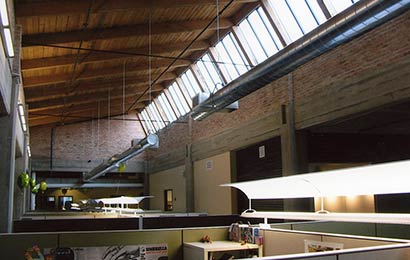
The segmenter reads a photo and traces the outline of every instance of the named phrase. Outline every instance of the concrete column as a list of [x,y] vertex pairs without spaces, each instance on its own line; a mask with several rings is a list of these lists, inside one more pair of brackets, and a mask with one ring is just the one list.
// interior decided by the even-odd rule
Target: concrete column
[[[13,219],[17,220],[21,218],[24,212],[25,200],[25,195],[24,197],[25,191],[28,189],[21,189],[18,185],[15,185],[14,192],[13,216]],[[20,173],[24,171],[26,169],[24,163],[24,157],[20,157],[15,159],[15,167],[14,182],[17,184],[18,178]]]
[[17,108],[19,84],[19,77],[14,75],[12,82],[12,92],[10,105],[10,114],[4,117],[0,118],[0,177],[0,232],[7,233],[12,233],[13,215],[14,190],[15,182],[15,161],[16,139],[16,123],[18,115],[18,108]]
[[193,119],[190,117],[188,117],[188,134],[189,138],[188,143],[186,146],[185,163],[185,172],[184,172],[186,188],[186,211],[189,212],[194,212],[195,210],[195,201],[194,180],[194,174],[192,156],[192,135]]
[[[292,74],[289,74],[288,79],[288,103],[282,107],[281,147],[282,163],[282,176],[288,176],[308,172],[307,143],[307,133],[304,131],[298,131],[295,129],[294,108],[293,78]],[[314,211],[314,206],[313,199],[284,199],[284,211]]]

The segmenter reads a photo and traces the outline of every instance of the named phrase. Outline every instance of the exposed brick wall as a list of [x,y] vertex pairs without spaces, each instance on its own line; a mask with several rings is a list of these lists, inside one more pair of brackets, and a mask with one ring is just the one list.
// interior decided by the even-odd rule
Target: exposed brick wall
[[[297,110],[298,103],[305,99],[327,91],[332,88],[333,84],[347,80],[378,69],[378,68],[408,60],[410,56],[410,11],[399,17],[346,44],[339,47],[309,62],[292,72],[294,88],[295,105]],[[119,152],[128,147],[131,139],[143,136],[143,132],[138,123],[127,122],[125,128],[120,121],[111,121],[111,139],[109,136],[106,122],[100,121],[99,149],[97,149],[96,132],[96,122],[93,126],[89,123],[66,126],[56,128],[54,154],[55,158],[76,160],[92,158],[101,159]],[[280,105],[288,103],[288,77],[284,76],[253,93],[239,100],[239,110],[228,114],[216,113],[201,122],[193,122],[192,135],[193,142],[215,136],[226,130],[237,128],[246,123],[274,112],[280,111]],[[155,157],[175,150],[184,146],[189,142],[189,123],[174,123],[169,127],[161,130],[159,134],[160,140],[160,149],[149,154]],[[46,127],[37,127],[30,130],[34,157],[45,158],[49,157],[50,129]]]
[[[309,62],[292,72],[294,88],[294,97],[296,109],[300,101],[327,91],[332,88],[333,84],[339,83],[386,66],[408,60],[410,56],[410,11],[352,41],[337,48]],[[280,111],[280,105],[288,103],[289,98],[288,93],[289,84],[288,76],[284,76],[249,95],[239,100],[239,110],[228,114],[215,113],[203,121],[199,122],[194,121],[192,130],[193,142],[215,136],[226,130],[239,127],[243,124],[272,113]],[[173,125],[165,132],[160,133],[160,140],[166,139],[176,141],[169,145],[163,141],[159,153],[172,152],[178,145],[183,145],[188,130],[178,131],[179,126]]]
[[366,34],[329,52],[328,52],[300,67],[293,72],[295,88],[295,103],[303,99],[307,96],[314,95],[331,87],[333,83],[347,80],[353,77],[373,71],[390,64],[398,63],[410,57],[410,33],[409,29],[410,21],[410,11],[394,19]]
[[239,100],[239,108],[238,110],[228,114],[220,113],[216,113],[202,121],[195,121],[193,125],[193,139],[194,141],[215,135],[227,129],[236,127],[246,122],[251,121],[272,111],[280,109],[281,104],[286,103],[288,99],[287,92],[288,94],[287,88],[288,84],[287,77],[282,78],[273,82],[249,95]]
[[50,157],[51,133],[51,127],[49,126],[39,126],[31,128],[30,129],[30,141],[32,156],[33,159],[47,159]]
[[[106,159],[115,154],[120,153],[129,148],[131,144],[131,140],[138,138],[140,139],[145,138],[145,134],[139,122],[137,121],[105,120],[95,121],[54,127],[53,156],[53,160],[79,161],[98,160]],[[51,137],[51,126],[41,126],[30,128],[33,159],[49,159],[50,155]],[[135,119],[137,117],[127,116],[126,119]],[[143,157],[142,153],[139,157]]]

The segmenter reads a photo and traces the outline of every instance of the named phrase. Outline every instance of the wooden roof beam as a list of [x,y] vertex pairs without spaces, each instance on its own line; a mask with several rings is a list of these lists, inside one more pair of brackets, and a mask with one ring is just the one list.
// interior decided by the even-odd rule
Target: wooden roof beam
[[[84,111],[82,112],[78,112],[71,114],[71,113],[64,117],[64,114],[62,117],[57,115],[55,116],[50,116],[39,118],[35,118],[29,119],[29,126],[32,127],[49,124],[67,124],[86,121],[94,120],[98,120],[97,116],[92,116],[91,111]],[[115,107],[110,111],[110,115],[113,117],[117,117],[123,114],[122,112],[122,108],[120,107]],[[108,111],[104,111],[100,113],[100,118],[107,119],[108,115]],[[134,123],[138,123],[137,121]],[[113,120],[115,119],[110,119]]]
[[[42,101],[30,102],[28,103],[29,107],[29,111],[39,111],[48,109],[53,108],[57,108],[66,107],[72,104],[84,104],[91,103],[108,100],[108,93],[94,93],[88,94],[77,95],[69,97],[63,97],[54,99],[50,99]],[[110,92],[110,100],[121,100],[125,97],[135,97],[141,95],[146,88],[134,87],[136,88],[130,88],[124,95],[122,89],[114,90]],[[162,90],[158,90],[153,89],[153,92],[157,92]],[[139,101],[143,102],[144,97]],[[149,94],[144,94],[147,96]]]
[[[121,59],[139,58],[138,54],[148,54],[149,50],[148,45],[143,47],[130,49],[124,49],[108,50],[83,53],[79,55],[80,64],[85,64],[110,61]],[[64,56],[59,56],[53,57],[22,60],[22,70],[27,71],[39,69],[44,69],[61,66],[72,66],[78,55],[66,55]],[[190,41],[183,41],[185,42],[172,43],[168,44],[152,45],[152,55],[164,55],[168,53],[181,51],[181,48],[190,44]],[[188,51],[192,51],[205,50],[211,46],[205,41],[196,41],[189,49]]]
[[[98,115],[98,109],[100,112],[100,117],[103,113],[102,112],[108,111],[108,105],[107,101],[103,102],[98,102],[86,104],[79,104],[67,106],[64,108],[56,108],[46,109],[39,111],[29,111],[28,119],[38,119],[47,117],[51,115],[56,116],[60,115],[63,116],[67,114],[70,114],[88,111],[92,116],[97,117]],[[123,100],[118,99],[110,101],[110,108],[118,108],[123,106]],[[127,108],[127,105],[131,105],[136,98],[130,97],[126,97],[125,100],[125,108]],[[144,105],[140,104],[141,108]]]
[[[84,41],[105,40],[119,38],[127,38],[135,36],[149,36],[149,29],[147,24],[137,24],[135,25],[130,25],[126,26],[102,29],[88,29],[85,31],[80,30],[65,32],[51,33],[27,35],[23,35],[22,42],[23,47],[26,47],[70,43]],[[204,29],[209,24],[210,20],[186,20],[188,21],[161,23],[152,25],[152,35],[182,33],[197,31]],[[222,29],[230,28],[233,24],[228,18],[221,18],[219,21],[219,28]],[[213,25],[208,28],[208,30],[216,30],[216,24],[214,21]]]
[[[29,88],[38,86],[47,85],[66,82],[71,80],[72,75],[70,71],[69,73],[48,75],[44,76],[36,77],[23,77],[23,85],[25,88]],[[85,70],[81,73],[77,73],[75,80],[86,80],[99,78],[104,77],[109,77],[122,76],[124,72],[124,68],[116,66],[118,67],[89,70]],[[133,63],[128,66],[128,70],[126,71],[127,77],[138,72],[146,71],[148,75],[149,66],[148,68],[148,62],[140,62],[136,63]],[[158,69],[167,67],[171,62],[171,60],[154,60],[152,63],[152,70]],[[180,67],[185,67],[190,65],[190,61],[183,60],[179,60],[172,65],[171,68]]]
[[[110,89],[122,89],[122,81],[117,83],[121,85],[116,85],[112,83],[98,84],[90,85],[92,84],[80,85],[72,92],[67,92],[65,83],[57,86],[47,86],[40,88],[31,88],[25,90],[26,101],[27,103],[32,102],[45,100],[58,98],[63,97],[69,97],[81,94],[87,94],[101,92],[106,92]],[[148,79],[145,81],[139,81],[131,83],[126,83],[126,92],[129,89],[133,89],[137,87],[141,87],[142,91],[148,87]],[[152,89],[156,91],[160,91],[164,89],[163,84],[156,84],[152,86]]]
[[[171,2],[168,0],[138,0],[134,1],[124,0],[95,0],[91,11],[92,13],[105,12],[126,11],[134,9],[167,8],[165,9],[198,6],[204,6],[215,5],[215,0],[174,0]],[[16,3],[16,17],[45,16],[51,16],[66,15],[82,13],[86,13],[89,7],[89,2],[82,0],[64,0],[62,1],[32,2],[27,2],[23,3],[19,2]],[[237,3],[254,2],[259,0],[236,0]],[[228,0],[219,0],[220,5],[225,5],[230,1]]]

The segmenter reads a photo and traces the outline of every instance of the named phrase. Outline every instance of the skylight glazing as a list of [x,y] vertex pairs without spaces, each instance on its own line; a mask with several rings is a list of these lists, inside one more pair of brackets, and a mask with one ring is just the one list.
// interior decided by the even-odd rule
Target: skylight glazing
[[164,89],[164,92],[166,99],[170,104],[170,105],[174,110],[177,118],[179,118],[183,113],[184,112],[180,110],[179,107],[172,96],[171,95],[167,88],[165,91]]
[[155,130],[155,132],[159,130],[160,128],[158,122],[158,121],[154,116],[152,112],[150,107],[148,107],[150,106],[146,107],[145,112],[146,112],[148,117],[150,120],[154,130]]
[[177,118],[172,108],[165,95],[165,93],[163,93],[159,95],[157,99],[158,102],[165,114],[169,122],[172,122],[176,120]]
[[349,0],[324,0],[324,2],[328,10],[332,16],[333,16],[341,12],[349,7],[357,1]]
[[189,112],[190,108],[182,92],[176,82],[173,82],[168,89],[170,94],[174,100],[177,106],[181,113],[181,115],[183,115]]
[[152,102],[148,107],[150,110],[152,115],[155,120],[156,124],[158,130],[166,126],[165,125],[163,118],[161,117],[159,112],[154,102]]
[[186,88],[191,98],[198,94],[198,93],[202,92],[202,90],[194,76],[191,70],[191,68],[184,73],[180,77],[182,82],[181,84]]
[[216,56],[215,58],[226,79],[230,82],[249,70],[250,66],[247,64],[246,59],[236,40],[231,33],[227,33],[229,34],[223,38],[215,47],[216,52]]
[[249,45],[250,55],[254,57],[258,64],[262,62],[274,54],[279,50],[283,48],[278,37],[275,32],[272,26],[269,22],[262,8],[258,8],[253,12],[239,24],[239,28],[246,37],[244,37],[245,44]]
[[[189,112],[192,107],[192,98],[201,92],[215,93],[231,81],[239,77],[256,65],[264,61],[294,41],[316,28],[327,20],[325,13],[329,12],[332,17],[360,0],[323,0],[324,5],[320,6],[317,0],[266,0],[264,8],[258,7],[246,17],[230,32],[183,73],[148,106],[139,114],[142,125],[147,132],[155,132]],[[249,64],[249,61],[257,64]]]
[[164,109],[162,107],[160,103],[158,98],[157,98],[152,101],[152,102],[156,108],[157,112],[158,111],[160,118],[162,118],[164,125],[165,126],[169,124],[170,122],[170,120],[166,114]]
[[142,124],[147,134],[148,133],[152,133],[156,132],[156,131],[152,123],[152,121],[151,119],[148,115],[145,109],[140,113],[142,120]]
[[220,89],[225,84],[216,67],[213,60],[211,58],[208,52],[203,57],[198,60],[196,64],[198,67],[201,76],[202,76],[203,80],[205,83],[206,91],[204,92],[208,92],[213,93]]

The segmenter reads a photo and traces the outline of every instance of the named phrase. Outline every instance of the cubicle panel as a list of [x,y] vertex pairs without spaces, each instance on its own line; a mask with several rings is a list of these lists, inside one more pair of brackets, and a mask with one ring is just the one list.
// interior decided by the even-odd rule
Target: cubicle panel
[[376,246],[385,245],[389,245],[394,244],[393,242],[373,240],[362,238],[364,239],[358,238],[350,238],[346,236],[342,237],[326,236],[325,234],[323,237],[322,235],[323,242],[326,242],[339,243],[343,244],[343,248],[346,249],[364,247]]
[[321,241],[321,235],[296,233],[287,231],[263,230],[264,247],[264,256],[269,256],[289,254],[293,254],[304,253],[304,246],[305,248],[304,240],[312,240]]
[[292,230],[292,224],[288,223],[290,224],[284,223],[276,223],[274,224],[270,224],[271,228],[274,228],[288,230]]
[[319,232],[330,233],[345,234],[365,236],[376,236],[375,224],[367,223],[363,223],[341,222],[320,222],[315,221],[315,222],[292,223],[292,230],[308,231]]
[[62,233],[60,236],[60,247],[94,247],[105,246],[126,245],[159,244],[164,243],[168,244],[168,255],[170,260],[175,260],[182,259],[182,246],[181,230],[158,230],[154,231],[143,231],[121,232],[97,232],[87,233],[83,232],[69,233]]
[[201,238],[207,235],[208,236],[214,241],[223,240],[227,240],[228,238],[228,227],[220,227],[216,228],[206,228],[188,229],[184,229],[182,230],[183,234],[182,237],[183,241],[181,242],[199,242]]
[[36,234],[30,233],[32,234],[20,234],[18,235],[14,234],[4,235],[0,235],[0,249],[1,255],[0,259],[25,259],[24,255],[26,250],[33,247],[36,244],[40,249],[56,247],[58,240],[58,234]]
[[397,260],[406,260],[410,259],[410,248],[400,248],[396,249],[382,250],[371,251],[357,252],[355,253],[341,254],[338,256],[338,260],[388,260],[392,259]]
[[[332,255],[330,256],[314,256],[310,257],[290,258],[293,260],[338,260],[336,255]],[[285,259],[284,257],[283,259]]]
[[410,239],[410,225],[387,224],[377,224],[377,236],[380,237],[400,238],[403,239]]

